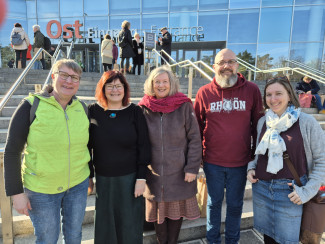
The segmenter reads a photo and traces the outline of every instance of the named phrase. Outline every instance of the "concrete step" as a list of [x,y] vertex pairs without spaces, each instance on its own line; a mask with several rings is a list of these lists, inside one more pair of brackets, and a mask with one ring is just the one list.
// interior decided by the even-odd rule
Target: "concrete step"
[[[206,218],[200,218],[195,220],[184,220],[179,237],[179,242],[189,241],[204,238],[206,231]],[[35,243],[35,238],[33,235],[33,228],[29,217],[25,216],[14,216],[14,232],[16,233],[15,242],[16,244]],[[94,228],[93,223],[94,209],[91,207],[87,207],[83,227],[83,243],[93,243]],[[242,218],[241,227],[242,230],[251,229],[253,225],[252,200],[245,200],[244,202]],[[152,244],[157,243],[156,238],[155,231],[153,230],[151,231],[145,231],[143,235],[144,235],[144,244]],[[226,207],[223,203],[222,212],[222,223],[221,230],[224,230],[225,226],[224,224],[225,220]],[[58,243],[62,243],[61,237]]]
[[0,117],[0,129],[6,129],[8,128],[11,117]]

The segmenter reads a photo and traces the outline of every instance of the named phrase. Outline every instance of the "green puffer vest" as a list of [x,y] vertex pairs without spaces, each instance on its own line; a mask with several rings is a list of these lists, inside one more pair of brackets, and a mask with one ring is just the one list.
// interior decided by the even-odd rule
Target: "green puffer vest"
[[88,165],[90,158],[89,152],[87,146],[89,138],[89,121],[82,105],[78,99],[74,97],[72,103],[67,106],[65,111],[53,96],[44,96],[36,94],[28,96],[27,100],[33,105],[34,96],[39,97],[40,101],[35,114],[36,118],[30,126],[22,169],[22,174],[24,186],[28,189],[36,192],[48,194],[55,194],[63,192],[75,186],[83,181],[88,177],[90,172]]

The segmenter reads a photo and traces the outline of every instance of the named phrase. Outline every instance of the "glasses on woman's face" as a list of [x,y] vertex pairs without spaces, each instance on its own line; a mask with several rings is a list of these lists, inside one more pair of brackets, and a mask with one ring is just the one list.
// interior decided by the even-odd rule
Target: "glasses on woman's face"
[[121,90],[125,87],[121,84],[112,85],[110,84],[106,84],[105,87],[105,89],[110,91],[114,89],[115,87],[117,90]]
[[80,80],[80,76],[76,75],[70,75],[67,73],[63,71],[59,71],[55,73],[60,75],[59,76],[59,77],[64,80],[66,80],[70,77],[72,82],[74,83],[78,83]]

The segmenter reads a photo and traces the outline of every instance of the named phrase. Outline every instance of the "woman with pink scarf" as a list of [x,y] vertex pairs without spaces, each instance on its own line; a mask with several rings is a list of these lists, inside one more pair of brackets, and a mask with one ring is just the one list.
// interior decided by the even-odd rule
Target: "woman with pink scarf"
[[158,243],[176,244],[182,223],[183,217],[187,219],[195,219],[200,217],[200,214],[196,198],[197,189],[196,176],[200,167],[202,153],[200,132],[193,108],[191,100],[183,94],[179,92],[179,85],[177,80],[170,69],[166,66],[162,66],[152,71],[149,76],[144,85],[144,89],[145,95],[139,103],[143,110],[147,123],[151,145],[152,153],[152,159],[147,176],[146,189],[144,195],[146,199],[146,221],[150,222],[154,222]]

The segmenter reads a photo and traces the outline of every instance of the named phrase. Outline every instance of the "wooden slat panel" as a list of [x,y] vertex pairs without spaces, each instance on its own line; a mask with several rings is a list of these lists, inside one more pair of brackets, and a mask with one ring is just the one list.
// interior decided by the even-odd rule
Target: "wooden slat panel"
[[0,152],[0,202],[1,210],[2,224],[3,244],[13,244],[14,242],[13,229],[13,221],[11,203],[10,197],[7,197],[5,193],[4,185],[3,170],[3,162],[4,156],[3,152]]

